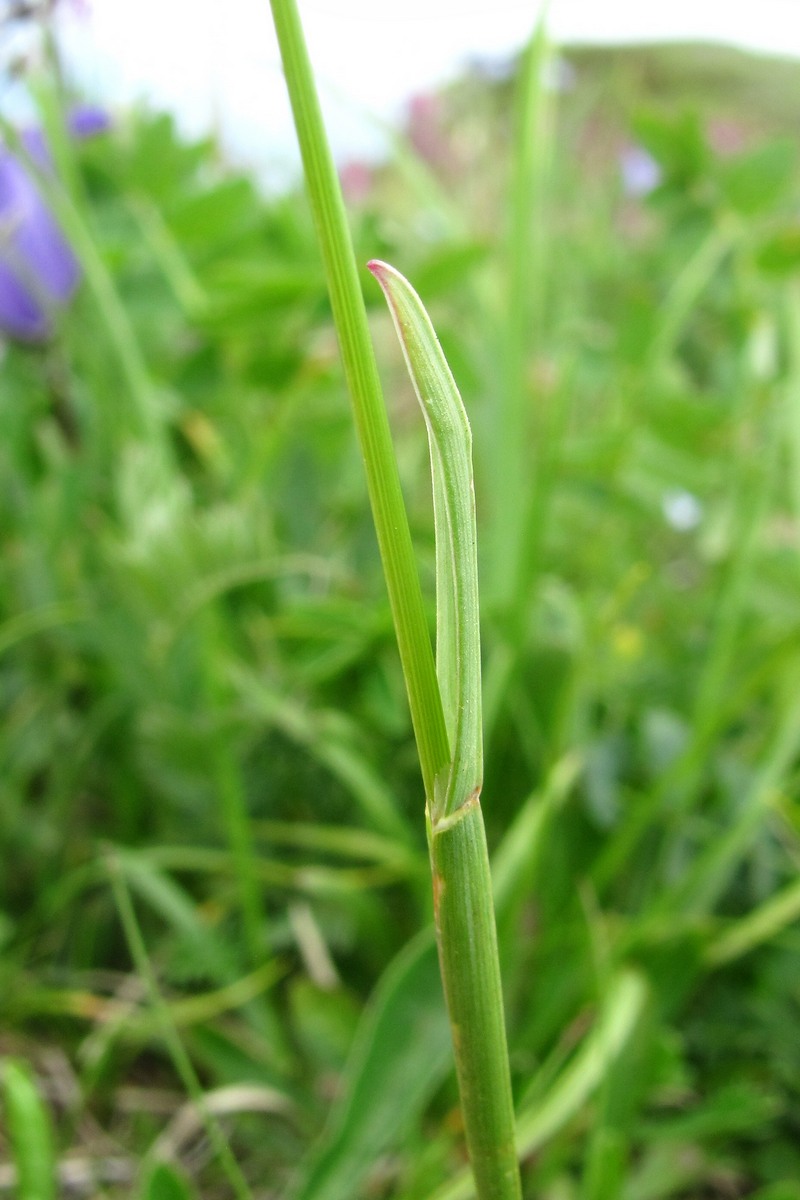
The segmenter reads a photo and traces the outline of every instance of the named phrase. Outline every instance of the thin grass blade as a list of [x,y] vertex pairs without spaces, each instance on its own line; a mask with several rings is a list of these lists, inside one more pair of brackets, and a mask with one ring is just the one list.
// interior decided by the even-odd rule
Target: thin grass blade
[[434,778],[449,760],[450,754],[413,547],[360,285],[339,181],[325,133],[314,79],[295,0],[270,0],[303,163],[305,178],[322,252],[333,314],[365,467],[371,504],[407,688],[412,718],[427,797],[433,796]]
[[7,1059],[3,1065],[0,1075],[5,1122],[11,1152],[16,1169],[16,1196],[21,1200],[55,1200],[57,1192],[54,1141],[49,1114],[37,1088],[31,1068],[23,1060]]

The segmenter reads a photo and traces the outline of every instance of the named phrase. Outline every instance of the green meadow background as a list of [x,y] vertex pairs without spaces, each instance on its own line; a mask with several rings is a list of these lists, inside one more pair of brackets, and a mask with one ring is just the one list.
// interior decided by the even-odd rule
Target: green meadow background
[[[63,188],[50,197],[84,264],[84,284],[46,347],[3,346],[0,368],[0,1053],[0,1196],[173,1200],[456,1200],[471,1193],[433,938],[422,790],[390,619],[312,223],[301,191],[268,197],[211,142],[184,143],[165,114],[137,112],[100,137],[60,149]],[[492,855],[525,1194],[532,1200],[799,1200],[800,1188],[800,188],[797,147],[800,66],[699,47],[555,54],[536,41],[507,78],[475,71],[440,95],[419,99],[385,166],[342,168],[358,259],[392,261],[428,306],[472,420],[484,610],[485,816]],[[425,589],[433,611],[433,533],[425,432],[377,284],[362,275]]]

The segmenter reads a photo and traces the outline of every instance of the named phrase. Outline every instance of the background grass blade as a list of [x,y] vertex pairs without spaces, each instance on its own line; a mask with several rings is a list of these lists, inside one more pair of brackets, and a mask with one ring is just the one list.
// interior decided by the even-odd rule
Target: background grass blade
[[50,1116],[38,1090],[32,1071],[26,1063],[12,1059],[5,1059],[0,1066],[4,1117],[12,1156],[16,1171],[15,1195],[21,1200],[55,1200],[57,1193],[57,1169],[54,1140]]
[[328,1125],[295,1194],[295,1200],[334,1200],[346,1193],[356,1193],[369,1170],[379,1156],[402,1142],[404,1136],[448,1071],[451,1054],[447,1018],[441,1000],[441,988],[434,939],[427,931],[411,942],[391,964],[380,981],[361,1022],[342,1083],[342,1096],[330,1113]]

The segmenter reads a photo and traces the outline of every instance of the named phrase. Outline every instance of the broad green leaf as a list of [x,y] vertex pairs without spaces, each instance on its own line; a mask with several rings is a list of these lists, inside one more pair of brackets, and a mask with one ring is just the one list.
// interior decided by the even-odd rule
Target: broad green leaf
[[358,1195],[360,1183],[376,1160],[389,1149],[399,1147],[447,1071],[451,1057],[450,1036],[443,1002],[434,939],[429,931],[418,936],[393,960],[379,983],[359,1027],[344,1077],[341,1097],[332,1110],[326,1130],[294,1200],[337,1200]]
[[299,977],[290,984],[287,995],[293,1030],[297,1042],[304,1052],[308,1061],[327,1071],[338,1071],[344,1062],[352,1042],[359,1014],[353,996],[342,987],[323,989],[306,977]]
[[757,262],[763,271],[770,274],[786,276],[796,272],[800,263],[800,222],[794,219],[771,233],[761,244],[757,253]]
[[677,116],[663,114],[652,109],[638,112],[633,123],[635,132],[642,144],[662,166],[672,182],[688,185],[694,182],[708,166],[711,160],[711,154],[697,113],[691,110],[685,110]]
[[140,1195],[140,1200],[191,1200],[195,1194],[188,1184],[184,1176],[176,1167],[164,1162],[158,1162],[147,1176]]
[[729,205],[746,218],[774,208],[791,185],[795,164],[795,147],[793,141],[782,139],[759,147],[725,164],[721,172],[722,187]]

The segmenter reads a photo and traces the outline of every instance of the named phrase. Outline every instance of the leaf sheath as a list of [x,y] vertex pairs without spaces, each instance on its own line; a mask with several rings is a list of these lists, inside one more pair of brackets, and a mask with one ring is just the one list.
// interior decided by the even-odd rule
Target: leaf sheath
[[435,917],[441,969],[452,1034],[466,1138],[478,1197],[482,1200],[520,1200],[521,1192],[515,1144],[515,1128],[488,854],[480,802],[476,795],[452,816],[428,827],[433,880]]

